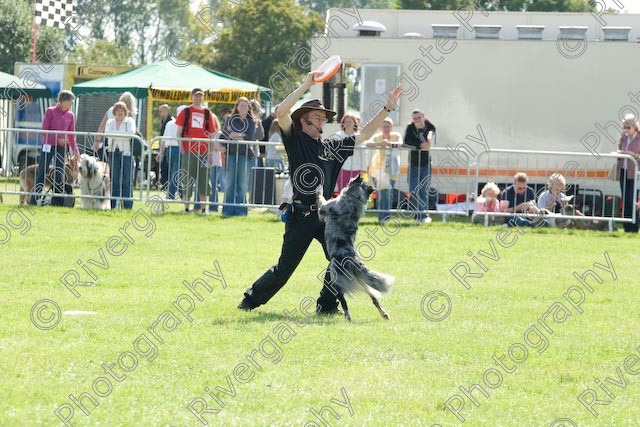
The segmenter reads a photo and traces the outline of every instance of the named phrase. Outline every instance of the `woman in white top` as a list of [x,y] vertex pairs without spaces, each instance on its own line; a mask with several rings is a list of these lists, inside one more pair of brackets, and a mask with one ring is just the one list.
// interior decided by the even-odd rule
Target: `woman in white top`
[[398,132],[392,132],[393,126],[392,118],[386,117],[381,126],[381,131],[375,134],[370,140],[364,144],[368,147],[375,147],[380,148],[375,153],[371,160],[371,164],[369,167],[369,176],[373,179],[373,184],[376,189],[377,205],[379,221],[382,222],[389,216],[392,205],[392,194],[397,180],[400,173],[400,152],[399,148],[403,145],[402,135]]
[[[120,197],[125,198],[132,198],[132,138],[136,132],[136,126],[133,118],[128,115],[128,108],[124,102],[118,101],[113,107],[114,119],[109,119],[106,124],[105,129],[105,133],[110,134],[121,134],[127,136],[119,137],[106,137],[109,139],[108,148],[108,161],[110,169],[111,181],[111,208],[115,209],[118,204]],[[124,209],[132,209],[133,202],[130,200],[123,200]]]
[[[274,146],[276,145],[268,145],[266,148],[266,166],[275,168],[278,173],[284,170],[284,158],[282,154],[284,147],[283,145]],[[282,137],[278,119],[274,119],[269,129],[269,142],[282,144]]]
[[[124,102],[127,107],[127,116],[131,117],[135,120],[137,113],[136,100],[131,92],[126,91],[120,95],[118,102]],[[105,131],[107,121],[115,118],[113,111],[113,106],[111,106],[106,112],[98,128],[97,133],[104,133]],[[95,152],[99,152],[102,144],[102,140],[99,136],[94,143],[93,148]]]

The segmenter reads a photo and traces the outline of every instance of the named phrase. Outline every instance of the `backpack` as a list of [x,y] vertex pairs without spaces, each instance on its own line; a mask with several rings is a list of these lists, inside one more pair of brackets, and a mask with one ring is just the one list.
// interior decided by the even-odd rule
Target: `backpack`
[[[182,131],[181,137],[185,137],[184,136],[187,132],[189,127],[190,111],[190,107],[188,107],[184,109],[185,116],[184,125]],[[210,118],[211,114],[210,110],[209,110],[205,108],[204,119],[204,127],[205,132],[208,132]]]

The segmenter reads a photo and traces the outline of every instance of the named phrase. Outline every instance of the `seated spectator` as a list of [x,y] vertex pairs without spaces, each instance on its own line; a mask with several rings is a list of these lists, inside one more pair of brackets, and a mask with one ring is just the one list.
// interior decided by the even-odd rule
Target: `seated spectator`
[[[498,199],[500,192],[500,190],[496,184],[492,182],[488,182],[482,189],[481,194],[476,200],[474,213],[471,219],[472,223],[483,222],[485,217],[484,213],[494,213],[501,212],[501,205]],[[489,217],[489,223],[494,224],[497,218],[493,215]]]
[[[513,184],[506,188],[502,193],[501,200],[506,202],[503,211],[513,213],[532,213],[532,206],[530,202],[535,202],[535,194],[533,188],[527,185],[528,183],[528,176],[522,172],[514,174]],[[505,219],[505,223],[512,223],[515,217],[511,216],[507,216]]]
[[564,193],[566,186],[566,180],[561,174],[555,173],[548,179],[547,185],[547,189],[540,194],[537,203],[538,208],[546,211],[550,213],[560,213],[562,209],[573,197],[567,197]]

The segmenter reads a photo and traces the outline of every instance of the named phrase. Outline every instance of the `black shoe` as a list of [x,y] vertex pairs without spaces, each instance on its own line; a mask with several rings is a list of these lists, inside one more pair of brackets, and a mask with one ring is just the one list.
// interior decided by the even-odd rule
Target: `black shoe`
[[322,310],[318,308],[317,307],[316,314],[317,315],[325,315],[329,316],[336,315],[341,315],[344,313],[338,308],[336,307],[330,310]]
[[245,299],[243,299],[239,305],[238,304],[237,309],[245,311],[249,311],[253,310],[254,307]]

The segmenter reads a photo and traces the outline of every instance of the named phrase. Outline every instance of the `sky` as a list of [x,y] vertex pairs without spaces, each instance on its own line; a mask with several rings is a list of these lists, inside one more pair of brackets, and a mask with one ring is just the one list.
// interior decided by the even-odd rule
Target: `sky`
[[[618,1],[610,0],[604,0],[608,7],[621,10],[622,12],[635,13],[640,13],[640,0],[616,0]],[[621,5],[625,6],[622,8],[619,6]]]

